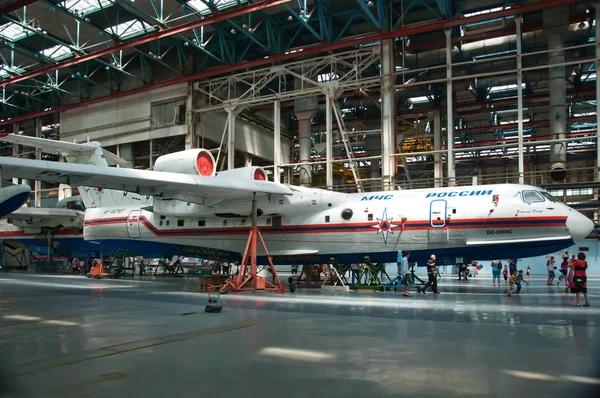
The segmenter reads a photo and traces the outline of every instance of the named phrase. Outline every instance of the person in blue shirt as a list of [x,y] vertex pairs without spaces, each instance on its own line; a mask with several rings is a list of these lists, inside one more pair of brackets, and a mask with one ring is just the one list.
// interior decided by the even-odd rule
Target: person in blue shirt
[[411,284],[412,284],[412,280],[409,269],[409,264],[408,259],[411,253],[407,251],[403,251],[398,253],[399,260],[398,265],[398,274],[401,278],[402,284],[402,295],[406,296],[410,296],[409,292]]
[[518,259],[510,259],[508,260],[509,266],[509,275],[514,275],[517,271],[517,265]]

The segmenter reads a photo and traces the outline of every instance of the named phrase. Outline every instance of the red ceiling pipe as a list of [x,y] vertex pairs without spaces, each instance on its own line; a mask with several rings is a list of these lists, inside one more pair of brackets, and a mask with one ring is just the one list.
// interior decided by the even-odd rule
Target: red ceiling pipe
[[66,61],[61,62],[10,78],[0,82],[0,87],[19,82],[57,70],[75,65],[117,52],[126,49],[185,32],[200,27],[223,21],[271,7],[287,3],[293,0],[264,0],[264,1],[245,6],[232,10],[206,16],[204,19],[184,24],[173,28],[161,30],[155,33],[148,34],[107,48],[89,53],[85,55],[75,57]]
[[[479,22],[487,20],[532,12],[554,7],[576,3],[581,0],[546,0],[548,1],[515,6],[509,9],[465,18],[459,18],[414,26],[390,32],[372,34],[345,40],[332,44],[307,47],[300,53],[294,53],[278,55],[228,66],[219,66],[194,75],[183,76],[162,82],[148,85],[134,89],[124,91],[65,106],[56,107],[48,111],[37,112],[28,114],[0,122],[0,126],[44,116],[50,114],[109,100],[181,83],[204,79],[237,71],[266,65],[278,62],[307,57],[318,54],[354,46],[411,35],[446,29],[464,24]],[[234,10],[239,12],[251,6]],[[257,6],[265,3],[258,3],[252,6]],[[227,18],[232,18],[231,14]]]
[[9,2],[9,3],[2,6],[0,6],[0,15],[5,15],[14,11],[18,9],[29,5],[37,1],[38,0],[15,0],[17,1]]

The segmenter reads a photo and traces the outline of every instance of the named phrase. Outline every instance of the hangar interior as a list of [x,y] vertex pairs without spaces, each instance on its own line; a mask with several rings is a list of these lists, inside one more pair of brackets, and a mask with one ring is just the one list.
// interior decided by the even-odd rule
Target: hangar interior
[[[204,147],[213,151],[220,170],[252,164],[265,167],[273,180],[350,192],[510,182],[544,186],[562,201],[588,208],[582,210],[597,222],[598,151],[596,97],[596,10],[591,3],[579,1],[527,2],[523,4],[494,0],[450,1],[417,0],[352,2],[315,0],[250,2],[239,0],[204,1],[42,0],[9,3],[0,26],[2,95],[0,127],[2,131],[81,142],[94,140],[130,162],[130,167],[151,169],[157,156],[186,148]],[[55,184],[35,182],[32,205],[49,204],[66,193]],[[53,158],[29,148],[2,144],[2,155]]]
[[[185,149],[205,148],[213,154],[219,172],[253,164],[263,167],[271,181],[348,192],[388,191],[518,182],[542,187],[599,224],[600,161],[597,66],[600,61],[600,2],[583,0],[9,0],[0,2],[0,132],[82,143],[96,140],[129,163],[118,166],[152,171],[158,157]],[[204,306],[217,298],[190,288],[187,279],[143,277],[98,280],[75,275],[0,273],[0,396],[62,397],[267,396],[276,395],[346,397],[475,397],[527,395],[531,397],[598,396],[600,340],[598,230],[573,251],[586,252],[594,266],[588,272],[591,307],[573,308],[574,298],[534,271],[521,293],[508,297],[506,285],[491,286],[489,265],[467,282],[447,273],[440,280],[441,295],[412,293],[411,299],[391,291],[330,293],[315,289],[283,294],[262,293],[218,296],[223,313],[207,314]],[[77,193],[75,187],[46,182],[12,179],[33,188],[29,207],[48,207]],[[0,141],[0,156],[60,160],[60,154]],[[546,273],[547,257],[519,262]]]

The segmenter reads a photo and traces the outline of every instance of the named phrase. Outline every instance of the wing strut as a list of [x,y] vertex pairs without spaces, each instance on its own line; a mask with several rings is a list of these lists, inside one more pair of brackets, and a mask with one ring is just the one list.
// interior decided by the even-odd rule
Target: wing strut
[[[226,293],[230,291],[247,291],[264,290],[282,292],[284,291],[284,287],[278,276],[271,257],[268,252],[266,245],[258,228],[257,223],[257,205],[256,192],[254,192],[252,202],[252,226],[240,266],[238,275],[233,278],[220,288],[221,293]],[[274,283],[269,282],[266,278],[258,275],[257,266],[257,248],[258,240],[260,240],[268,261],[268,265],[264,269],[272,273]]]

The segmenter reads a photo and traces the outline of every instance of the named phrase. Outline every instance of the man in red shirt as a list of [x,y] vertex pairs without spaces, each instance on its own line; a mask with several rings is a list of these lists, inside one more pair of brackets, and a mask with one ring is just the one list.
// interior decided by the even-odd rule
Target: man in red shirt
[[587,281],[586,270],[588,266],[587,262],[585,261],[586,257],[584,253],[580,252],[577,257],[578,259],[570,263],[574,270],[573,280],[571,283],[571,292],[576,294],[576,302],[573,307],[580,307],[580,293],[584,293],[585,302],[584,306],[589,306],[589,303],[587,291]]

